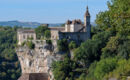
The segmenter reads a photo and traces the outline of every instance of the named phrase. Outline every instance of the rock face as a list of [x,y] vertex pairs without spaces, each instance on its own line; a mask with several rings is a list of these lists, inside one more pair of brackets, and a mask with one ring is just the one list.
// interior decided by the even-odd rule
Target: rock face
[[[26,45],[21,47],[20,46],[16,49],[17,55],[19,59],[21,65],[22,73],[23,74],[19,80],[26,80],[21,78],[24,76],[25,76],[29,77],[33,75],[34,73],[35,75],[33,76],[37,76],[37,77],[41,75],[43,73],[44,74],[48,74],[49,80],[53,80],[53,76],[51,68],[51,63],[54,61],[60,60],[63,58],[60,55],[56,54],[55,53],[57,49],[55,48],[57,48],[56,41],[55,42],[54,40],[52,45],[47,44],[46,41],[37,41],[33,42],[35,43],[35,49],[33,50],[29,49]],[[43,79],[27,79],[30,80],[45,80]],[[39,74],[40,72],[41,74]],[[25,75],[26,74],[28,75]]]

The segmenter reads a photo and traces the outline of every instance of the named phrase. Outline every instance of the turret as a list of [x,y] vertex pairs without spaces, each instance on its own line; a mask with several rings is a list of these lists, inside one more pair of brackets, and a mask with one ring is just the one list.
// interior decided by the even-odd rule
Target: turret
[[90,18],[90,14],[88,9],[88,5],[87,8],[84,18],[84,20],[85,32],[87,32],[87,37],[90,38],[91,36],[91,29]]

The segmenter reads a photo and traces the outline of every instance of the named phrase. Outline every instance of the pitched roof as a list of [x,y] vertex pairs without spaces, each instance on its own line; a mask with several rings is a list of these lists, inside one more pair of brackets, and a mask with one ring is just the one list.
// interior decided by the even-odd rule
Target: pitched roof
[[66,29],[63,27],[49,27],[50,30],[54,30],[63,31]]
[[67,25],[72,24],[82,24],[81,20],[80,19],[76,19],[72,21],[68,20],[66,23]]

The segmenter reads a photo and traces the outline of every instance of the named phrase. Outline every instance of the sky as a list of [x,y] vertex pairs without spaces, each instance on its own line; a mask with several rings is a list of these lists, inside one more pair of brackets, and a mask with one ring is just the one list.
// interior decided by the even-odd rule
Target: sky
[[88,5],[91,16],[91,22],[94,22],[96,18],[96,13],[97,15],[100,11],[104,11],[107,10],[107,1],[109,0],[0,0],[0,21],[10,21],[15,20],[27,22],[32,22],[49,23],[63,23],[67,21],[69,18],[69,20],[78,19],[84,20],[84,15],[86,10],[86,6]]

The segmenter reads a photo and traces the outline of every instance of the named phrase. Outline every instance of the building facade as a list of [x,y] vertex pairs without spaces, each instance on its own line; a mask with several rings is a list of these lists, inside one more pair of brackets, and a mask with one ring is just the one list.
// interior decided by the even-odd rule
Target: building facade
[[[57,40],[65,38],[71,40],[73,40],[77,42],[78,41],[84,41],[90,38],[91,38],[91,29],[90,18],[90,14],[88,8],[88,6],[84,16],[84,24],[80,19],[72,20],[73,21],[68,20],[65,24],[65,27],[49,27],[51,34],[51,39],[53,40]],[[17,43],[20,45],[25,41],[29,39],[29,38],[33,38],[31,39],[36,40],[36,34],[34,30],[32,29],[19,29],[17,35],[18,33],[18,37],[17,37],[19,42]]]
[[55,29],[50,29],[51,31],[51,39],[55,39],[56,40],[65,38],[71,41],[72,40],[78,42],[86,41],[86,40],[91,38],[91,29],[90,18],[90,14],[88,8],[88,6],[84,16],[84,23],[81,23],[83,22],[79,19],[70,21],[69,19],[65,24],[65,25],[64,29],[62,26],[62,31],[60,27],[54,30]]
[[74,20],[72,21],[68,20],[65,25],[65,32],[80,32],[78,31],[84,27],[81,21],[82,20],[77,19],[79,20]]
[[36,34],[34,30],[35,29],[18,29],[17,34],[18,45],[20,45],[25,41],[30,40],[28,39],[36,40]]

